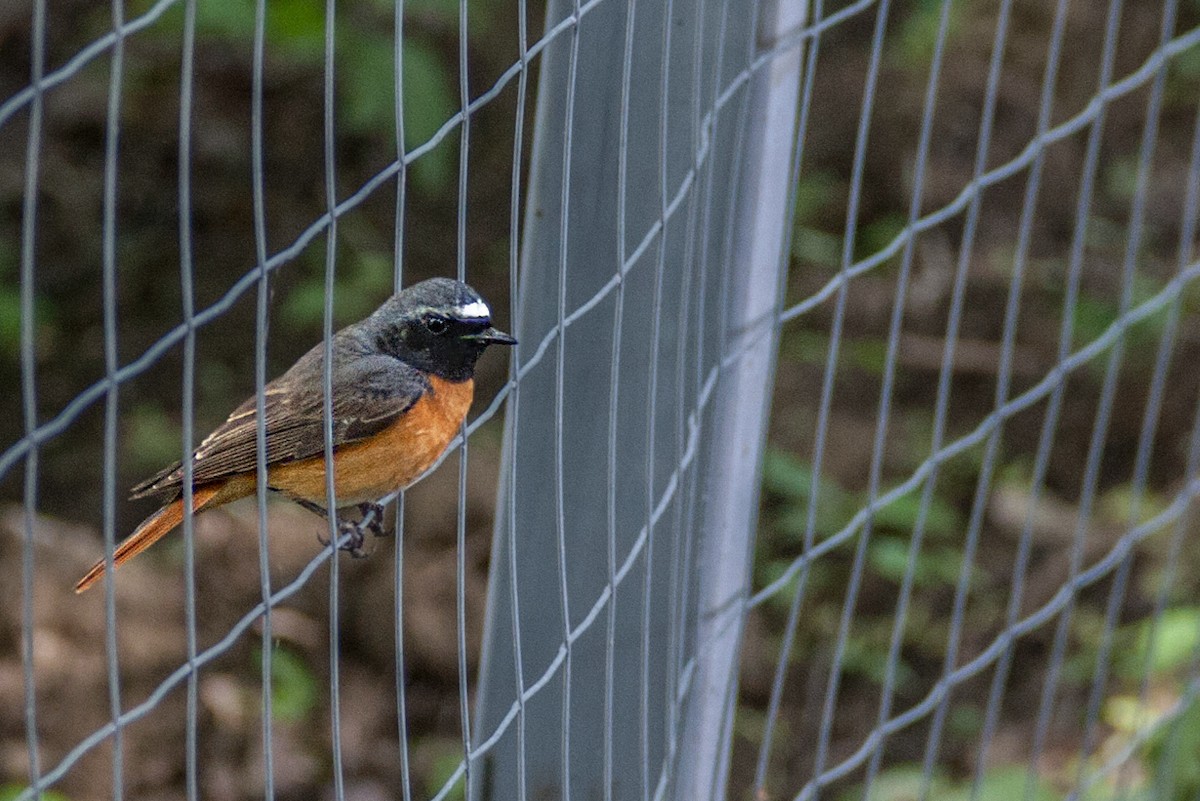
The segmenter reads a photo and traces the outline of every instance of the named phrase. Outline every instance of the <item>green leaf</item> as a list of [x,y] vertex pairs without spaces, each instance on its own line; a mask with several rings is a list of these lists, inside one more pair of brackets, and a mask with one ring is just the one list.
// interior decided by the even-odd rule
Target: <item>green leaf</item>
[[839,193],[844,193],[845,189],[839,185],[839,181],[835,174],[827,172],[818,172],[801,177],[795,188],[795,219],[798,224],[813,220],[826,210],[829,205]]
[[1136,641],[1127,661],[1126,668],[1130,678],[1140,678],[1144,658],[1149,647],[1151,660],[1148,667],[1152,675],[1171,672],[1185,666],[1200,643],[1200,607],[1179,607],[1165,610],[1157,623],[1149,620],[1137,624]]
[[[942,0],[920,0],[913,11],[902,21],[897,45],[892,52],[892,57],[898,66],[915,70],[923,68],[930,63],[937,42],[941,13]],[[953,42],[960,27],[959,21],[962,15],[961,4],[951,4],[946,39],[947,48]]]
[[166,413],[161,406],[148,403],[140,403],[127,410],[127,431],[126,438],[131,461],[141,470],[149,472],[162,465],[179,460],[183,454],[180,428]]
[[[430,795],[436,794],[456,772],[463,756],[461,750],[448,747],[446,751],[435,758],[429,771],[426,783],[426,792]],[[464,783],[461,775],[445,797],[449,801],[462,801],[465,797]]]
[[[266,11],[266,46],[268,57],[282,58],[293,63],[320,64],[324,61],[325,37],[325,4],[308,0],[269,0]],[[197,28],[200,35],[216,38],[245,45],[253,41],[256,16],[256,0],[199,0],[197,7]]]
[[393,40],[390,36],[354,31],[339,35],[340,105],[342,122],[351,131],[362,134],[373,134],[385,140],[391,138],[385,134],[395,129],[395,57]]
[[[868,555],[868,560],[874,571],[879,575],[899,585],[907,568],[910,548],[909,544],[896,537],[877,537],[870,544]],[[915,573],[920,573],[920,563],[922,558],[918,555]]]
[[799,261],[828,268],[837,268],[840,264],[841,259],[842,241],[840,237],[811,227],[797,227],[792,240],[792,256]]
[[812,472],[810,467],[789,454],[776,448],[768,447],[764,459],[763,476],[764,486],[768,492],[783,496],[793,502],[806,503],[812,488]]
[[[1020,765],[1008,765],[987,769],[981,780],[978,801],[1011,801],[1011,799],[1029,799],[1033,801],[1053,801],[1060,797],[1044,782],[1039,778],[1035,778],[1032,795],[1026,796],[1025,792],[1029,778],[1028,768]],[[944,796],[937,797],[936,801],[970,801],[972,794],[971,782],[964,782]]]
[[15,287],[8,287],[0,287],[0,352],[8,354],[16,354],[20,347],[22,318],[22,308],[19,290]]
[[901,233],[907,225],[907,219],[901,214],[886,214],[860,228],[856,237],[856,258],[865,258],[881,251],[892,243]]
[[[14,801],[27,789],[24,785],[12,783],[8,783],[0,786],[0,801]],[[50,789],[43,789],[41,792],[41,801],[70,801],[69,797],[61,792]]]
[[[426,143],[458,109],[458,98],[451,75],[438,52],[429,44],[417,38],[405,38],[403,54],[403,113],[406,149],[410,151]],[[448,186],[454,171],[456,150],[454,136],[412,162],[411,173],[414,183],[423,191],[433,194]]]
[[[879,773],[872,784],[869,793],[864,797],[862,784],[840,794],[841,801],[914,801],[920,797],[921,790],[924,785],[924,772],[919,764],[905,764],[886,769]],[[942,793],[951,785],[946,778],[936,771],[930,781],[930,799],[940,799]]]
[[[920,515],[921,493],[914,492],[899,497],[890,503],[875,510],[874,517],[876,526],[896,529],[909,533],[915,528]],[[946,502],[934,496],[931,500],[925,519],[925,528],[927,532],[937,535],[947,535],[963,529],[961,517],[957,510]]]
[[[272,710],[275,718],[286,722],[299,722],[307,719],[316,706],[318,698],[317,681],[312,671],[299,655],[284,647],[276,645],[273,651],[271,665],[272,687]],[[257,651],[256,661],[261,661],[261,651]]]
[[[333,312],[335,326],[363,318],[376,308],[381,298],[390,294],[394,274],[391,256],[369,252],[353,255],[346,259],[347,265],[335,277]],[[323,324],[325,305],[324,269],[323,265],[289,293],[280,310],[281,318],[288,326],[298,329],[315,327]]]

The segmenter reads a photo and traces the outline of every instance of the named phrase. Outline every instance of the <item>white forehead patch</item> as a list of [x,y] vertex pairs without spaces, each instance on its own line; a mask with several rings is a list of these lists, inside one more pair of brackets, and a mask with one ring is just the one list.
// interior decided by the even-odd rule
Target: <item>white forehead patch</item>
[[490,319],[490,309],[483,301],[474,301],[458,307],[454,310],[454,315],[460,319]]

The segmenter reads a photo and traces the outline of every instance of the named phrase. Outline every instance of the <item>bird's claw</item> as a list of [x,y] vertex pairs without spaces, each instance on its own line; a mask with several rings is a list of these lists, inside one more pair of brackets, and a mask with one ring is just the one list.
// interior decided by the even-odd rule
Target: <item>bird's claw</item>
[[[386,537],[388,533],[384,528],[383,521],[384,509],[382,505],[374,503],[361,503],[357,507],[363,517],[358,521],[341,521],[338,525],[339,550],[347,551],[352,558],[364,558],[370,554],[364,549],[365,540],[364,531],[370,531],[374,537]],[[318,539],[322,546],[328,547],[330,543],[324,535],[318,533]]]
[[[365,558],[368,554],[364,548],[365,537],[363,533],[363,527],[360,522],[352,521],[341,521],[338,526],[338,538],[339,544],[338,549],[347,552],[354,558]],[[319,532],[317,538],[322,547],[328,547],[330,543],[329,539]]]
[[384,527],[384,507],[376,503],[362,503],[357,507],[363,517],[363,521],[360,525],[365,523],[365,527],[376,537],[386,537],[388,534]]
[[345,542],[339,546],[341,550],[346,551],[352,558],[364,558],[368,555],[364,548],[365,539],[361,522],[345,521],[339,525],[339,542],[345,537]]

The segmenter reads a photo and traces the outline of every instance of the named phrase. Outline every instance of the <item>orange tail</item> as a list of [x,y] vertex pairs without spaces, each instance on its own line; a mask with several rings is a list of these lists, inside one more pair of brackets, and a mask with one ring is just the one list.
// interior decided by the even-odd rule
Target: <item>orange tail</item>
[[[160,509],[140,524],[137,529],[116,548],[114,555],[114,566],[119,566],[148,548],[182,522],[183,516],[183,499],[181,498]],[[194,489],[193,495],[193,512],[198,511],[210,503],[225,487],[219,484]],[[105,560],[101,559],[75,584],[75,593],[82,593],[100,579],[105,574]]]

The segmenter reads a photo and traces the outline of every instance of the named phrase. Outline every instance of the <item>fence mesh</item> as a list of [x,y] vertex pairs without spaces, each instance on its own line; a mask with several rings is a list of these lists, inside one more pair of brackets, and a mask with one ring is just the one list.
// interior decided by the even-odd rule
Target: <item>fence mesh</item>
[[[1200,203],[1200,8],[1191,2],[812,2],[803,27],[765,37],[776,5],[713,0],[360,4],[176,0],[108,5],[37,0],[0,11],[0,190],[7,209],[0,238],[0,339],[11,398],[0,475],[13,505],[3,518],[0,795],[90,797],[688,798],[703,775],[717,798],[1198,798],[1200,654],[1191,499],[1200,491],[1200,409],[1195,378],[1196,228]],[[281,504],[185,519],[179,548],[76,600],[68,588],[103,540],[110,549],[139,518],[119,490],[190,449],[208,426],[320,338],[367,312],[391,290],[428,274],[453,274],[476,285],[523,339],[508,364],[490,352],[481,367],[477,409],[439,471],[396,500],[397,539],[355,563],[314,542],[323,524]],[[774,312],[738,320],[745,246],[755,243],[744,186],[787,173],[786,236]],[[722,464],[728,422],[772,402],[757,530],[713,530]],[[787,58],[803,59],[789,162],[757,161],[755,89]],[[748,554],[741,587],[716,611],[704,607],[713,554]],[[740,677],[698,692],[698,669],[729,630],[740,647]],[[748,361],[779,343],[774,387],[736,385]],[[720,766],[689,764],[694,743],[712,741]]]

